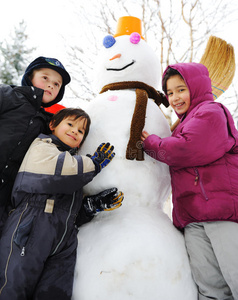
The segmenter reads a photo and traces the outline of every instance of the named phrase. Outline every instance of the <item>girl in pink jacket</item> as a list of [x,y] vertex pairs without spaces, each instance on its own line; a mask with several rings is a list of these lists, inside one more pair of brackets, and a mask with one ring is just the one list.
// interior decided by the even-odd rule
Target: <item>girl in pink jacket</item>
[[176,227],[184,232],[186,246],[189,255],[192,272],[199,291],[199,299],[238,299],[238,193],[238,134],[231,115],[227,108],[221,104],[213,101],[211,82],[208,71],[204,65],[196,63],[180,63],[168,66],[163,75],[163,89],[171,106],[180,119],[180,123],[174,131],[171,137],[163,138],[143,131],[142,135],[143,147],[146,153],[155,159],[168,164],[170,168],[172,189],[173,207],[173,222]]

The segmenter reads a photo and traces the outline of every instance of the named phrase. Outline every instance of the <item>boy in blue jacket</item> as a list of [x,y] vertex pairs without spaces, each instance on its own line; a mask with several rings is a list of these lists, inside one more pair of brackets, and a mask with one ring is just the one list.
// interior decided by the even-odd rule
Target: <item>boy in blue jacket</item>
[[22,86],[0,85],[0,178],[0,237],[1,235],[1,228],[4,223],[9,211],[11,210],[10,204],[10,200],[13,184],[19,168],[26,152],[33,141],[40,133],[49,133],[48,124],[52,115],[44,110],[44,107],[49,107],[58,102],[63,98],[65,87],[70,81],[70,76],[59,60],[52,58],[41,57],[37,58],[28,66],[22,79]]

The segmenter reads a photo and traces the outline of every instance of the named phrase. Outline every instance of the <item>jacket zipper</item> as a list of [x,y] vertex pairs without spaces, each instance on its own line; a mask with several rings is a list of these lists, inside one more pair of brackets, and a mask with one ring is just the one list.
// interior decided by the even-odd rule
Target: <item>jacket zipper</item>
[[57,245],[56,246],[54,250],[50,256],[54,255],[58,249],[59,247],[62,243],[64,239],[68,229],[68,222],[71,215],[72,210],[75,200],[75,194],[74,192],[73,197],[70,208],[66,221],[66,222],[65,230],[61,239]]
[[[27,209],[28,205],[28,202],[27,202],[25,207],[22,212],[18,220],[18,222],[13,232],[11,239],[10,247],[10,251],[8,256],[6,265],[4,273],[5,281],[3,285],[0,289],[0,296],[2,292],[2,291],[6,285],[8,280],[7,275],[8,268],[10,259],[12,254],[13,248],[13,239],[17,229],[18,229],[19,225],[23,215]],[[23,248],[25,248],[24,246]]]
[[194,183],[195,187],[198,183],[199,182],[203,195],[206,201],[207,201],[209,200],[206,194],[203,183],[200,176],[197,168],[194,168],[195,173],[196,175]]
[[21,255],[20,253],[21,256],[25,256],[25,247],[24,245],[21,251]]
[[[179,219],[177,213],[177,209],[175,205],[174,204],[173,211],[174,215],[175,213],[176,219],[176,220],[179,224],[182,229],[184,227],[180,220]],[[176,190],[174,186],[174,184],[172,187],[175,192],[176,195]],[[173,173],[175,172],[173,171],[172,171]]]

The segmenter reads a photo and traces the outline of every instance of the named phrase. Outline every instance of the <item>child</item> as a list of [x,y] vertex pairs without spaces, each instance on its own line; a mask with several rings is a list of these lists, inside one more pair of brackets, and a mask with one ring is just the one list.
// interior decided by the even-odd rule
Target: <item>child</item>
[[161,138],[155,135],[149,135],[145,130],[142,134],[142,138],[144,150],[152,157],[170,166],[173,202],[173,223],[179,229],[184,231],[186,245],[190,260],[193,276],[199,291],[199,299],[238,299],[238,261],[237,256],[238,246],[238,134],[231,115],[226,107],[219,103],[213,101],[211,82],[208,72],[205,66],[195,63],[182,63],[169,66],[165,71],[163,77],[163,89],[172,107],[180,119],[180,123],[173,133],[171,137]]
[[[12,199],[16,208],[7,219],[0,242],[0,299],[9,300],[40,299],[48,300],[57,299],[62,300],[71,299],[74,270],[76,259],[77,237],[77,230],[75,223],[78,213],[86,219],[80,220],[81,224],[90,220],[96,210],[103,210],[107,205],[103,200],[103,196],[108,203],[107,195],[92,197],[88,197],[84,204],[86,213],[82,214],[80,210],[82,203],[82,188],[96,176],[114,157],[113,147],[109,143],[100,145],[92,157],[77,155],[73,154],[84,141],[88,133],[90,124],[89,116],[82,109],[71,109],[67,108],[60,111],[53,116],[50,126],[52,134],[48,135],[41,134],[31,145],[22,163],[14,185]],[[119,207],[123,198],[121,194],[114,197],[113,201],[109,203],[107,208]]]
[[22,87],[18,86],[0,85],[0,126],[1,130],[0,135],[0,233],[1,231],[1,226],[5,221],[7,214],[6,207],[9,206],[11,193],[15,178],[24,156],[31,143],[41,133],[48,133],[47,126],[51,117],[51,113],[46,113],[43,107],[48,107],[60,101],[64,95],[65,87],[70,81],[70,76],[61,63],[56,59],[52,58],[38,57],[28,66],[22,79]]

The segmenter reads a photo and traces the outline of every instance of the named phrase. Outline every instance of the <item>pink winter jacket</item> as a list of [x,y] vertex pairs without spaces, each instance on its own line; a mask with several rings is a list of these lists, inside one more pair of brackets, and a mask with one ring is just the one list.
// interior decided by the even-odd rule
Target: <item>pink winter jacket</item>
[[200,64],[194,63],[183,63],[169,66],[177,70],[183,77],[189,89],[191,104],[186,115],[179,116],[181,121],[173,133],[171,137],[161,138],[152,134],[144,141],[143,146],[146,153],[156,159],[169,165],[171,175],[173,206],[173,223],[177,228],[182,229],[188,224],[192,222],[196,222],[224,220],[238,222],[238,133],[236,129],[231,115],[228,110],[222,104],[213,101],[210,78],[206,67]]

